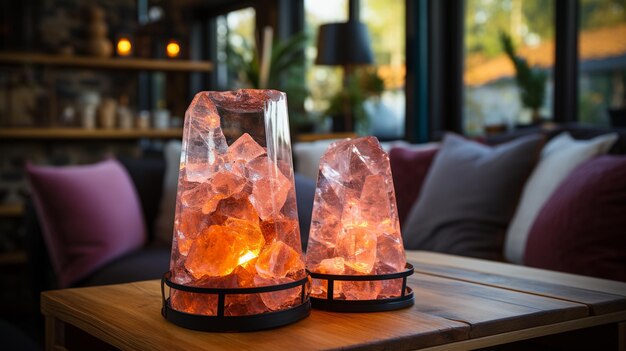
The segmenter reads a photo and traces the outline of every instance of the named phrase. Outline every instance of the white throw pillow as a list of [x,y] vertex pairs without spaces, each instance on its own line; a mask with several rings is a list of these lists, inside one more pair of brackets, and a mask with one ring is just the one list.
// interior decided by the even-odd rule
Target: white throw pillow
[[330,139],[328,140],[322,140],[310,142],[297,142],[293,144],[294,164],[296,173],[299,173],[311,179],[316,180],[319,166],[319,160],[330,144],[338,140],[339,139]]
[[158,215],[155,222],[155,242],[162,245],[170,245],[172,240],[174,219],[175,218],[176,196],[180,162],[180,157],[182,145],[180,141],[176,140],[172,140],[165,144],[164,151],[165,169],[162,194]]
[[505,239],[505,258],[510,262],[522,265],[528,235],[540,210],[558,186],[570,173],[576,167],[587,160],[599,155],[605,154],[617,140],[618,135],[614,133],[599,136],[589,140],[574,140],[568,132],[564,132],[553,138],[543,149],[540,161],[527,181],[515,214],[508,228]]

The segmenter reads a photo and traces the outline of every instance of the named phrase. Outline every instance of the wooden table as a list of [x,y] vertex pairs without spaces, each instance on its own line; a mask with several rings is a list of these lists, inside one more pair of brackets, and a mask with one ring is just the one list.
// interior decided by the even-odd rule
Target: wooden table
[[596,348],[626,349],[626,284],[617,282],[461,257],[425,252],[407,252],[407,258],[415,267],[415,273],[408,282],[414,290],[416,303],[413,307],[393,312],[342,314],[314,310],[310,317],[300,322],[274,330],[245,333],[207,333],[183,329],[165,321],[160,314],[161,302],[159,280],[116,285],[51,291],[42,294],[41,309],[46,318],[46,342],[48,350],[83,349],[86,342],[91,350],[117,348],[127,350],[193,350],[200,349],[223,350],[251,349],[258,350],[295,350],[324,349],[401,350],[412,349],[443,350],[465,350],[507,344],[504,349],[549,345],[563,347],[587,345]]

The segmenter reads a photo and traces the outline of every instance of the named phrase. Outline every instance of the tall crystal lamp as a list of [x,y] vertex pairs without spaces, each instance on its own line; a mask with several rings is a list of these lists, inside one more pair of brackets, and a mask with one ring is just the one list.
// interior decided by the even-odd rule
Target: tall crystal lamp
[[[168,321],[186,328],[205,331],[248,331],[273,328],[295,322],[309,316],[308,282],[300,240],[286,100],[286,94],[273,90],[258,90],[247,89],[230,92],[199,92],[187,110],[184,128],[170,268],[162,280],[162,314]],[[169,296],[165,293],[165,286],[170,287]]]

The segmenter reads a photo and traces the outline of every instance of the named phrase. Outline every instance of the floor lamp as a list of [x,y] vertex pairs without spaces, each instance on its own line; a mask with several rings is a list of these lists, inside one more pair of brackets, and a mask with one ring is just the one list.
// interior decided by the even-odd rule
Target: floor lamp
[[[321,25],[319,29],[317,45],[317,55],[315,63],[319,65],[341,65],[344,69],[343,89],[347,89],[347,85],[350,77],[353,73],[355,66],[360,65],[373,64],[373,54],[371,49],[369,33],[366,25],[359,20],[360,5],[358,0],[349,0],[349,17],[347,22],[339,23],[332,23]],[[344,123],[345,131],[350,132],[354,130],[353,112],[347,99],[344,102]]]

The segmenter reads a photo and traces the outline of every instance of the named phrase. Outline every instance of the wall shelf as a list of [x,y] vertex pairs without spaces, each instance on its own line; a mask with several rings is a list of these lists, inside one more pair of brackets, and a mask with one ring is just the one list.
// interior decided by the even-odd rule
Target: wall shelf
[[24,211],[23,210],[23,205],[19,204],[0,204],[0,218],[13,218],[22,216]]
[[19,250],[21,251],[7,252],[0,253],[0,266],[23,264],[27,262],[28,258],[27,253],[24,251]]
[[322,140],[339,139],[350,138],[354,138],[358,137],[358,134],[351,132],[341,132],[337,133],[317,134],[301,134],[297,136],[297,142],[310,142]]
[[147,129],[143,130],[139,129],[126,130],[120,129],[95,129],[91,130],[76,128],[4,128],[0,130],[0,139],[10,140],[39,139],[51,140],[68,139],[80,140],[97,139],[139,139],[143,138],[156,139],[177,139],[182,138],[182,128],[164,129]]
[[0,63],[11,64],[36,64],[74,68],[78,67],[108,69],[131,70],[174,71],[187,72],[208,72],[212,70],[213,66],[210,61],[194,61],[173,59],[171,60],[164,59],[128,58],[121,58],[117,57],[109,58],[104,58],[84,56],[66,56],[36,53],[8,52],[2,52],[0,55]]

